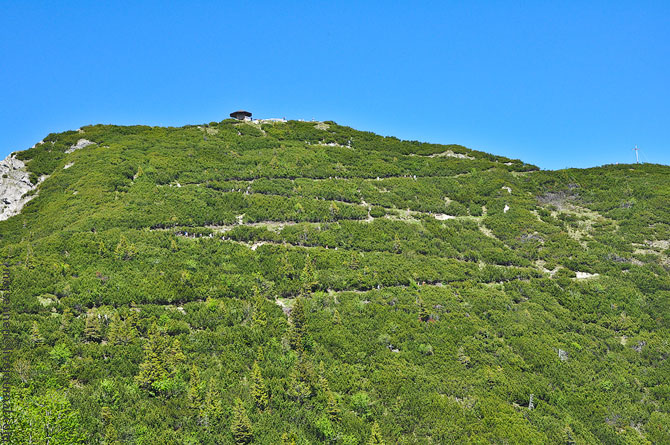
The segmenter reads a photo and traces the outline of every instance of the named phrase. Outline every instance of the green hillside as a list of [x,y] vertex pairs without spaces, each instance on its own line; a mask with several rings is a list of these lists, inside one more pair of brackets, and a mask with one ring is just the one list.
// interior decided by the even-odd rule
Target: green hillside
[[229,120],[179,128],[97,125],[45,137],[44,142],[16,155],[27,164],[33,183],[46,176],[20,214],[0,222],[0,252],[10,265],[11,281],[9,325],[13,346],[11,381],[15,443],[144,444],[307,444],[592,443],[625,444],[670,444],[670,167],[648,164],[547,171],[525,163],[455,145],[446,146],[384,137],[328,122],[243,122]]

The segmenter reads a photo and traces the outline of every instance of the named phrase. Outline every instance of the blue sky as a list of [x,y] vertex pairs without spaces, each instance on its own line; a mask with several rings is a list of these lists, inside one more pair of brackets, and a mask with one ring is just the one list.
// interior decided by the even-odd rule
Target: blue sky
[[584,167],[635,160],[632,148],[637,143],[643,161],[670,164],[670,2],[538,1],[341,2],[141,2],[34,2],[0,1],[0,156],[29,147],[48,134],[96,123],[167,125],[175,126],[222,120],[234,109],[250,109],[255,117],[328,120],[385,135],[441,143],[454,143],[530,162],[544,168]]

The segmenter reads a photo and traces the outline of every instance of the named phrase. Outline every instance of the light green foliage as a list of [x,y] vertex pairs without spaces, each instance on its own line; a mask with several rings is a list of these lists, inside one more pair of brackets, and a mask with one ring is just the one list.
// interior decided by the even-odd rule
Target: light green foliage
[[243,403],[241,399],[237,399],[233,410],[233,414],[231,422],[231,431],[236,443],[240,445],[251,443],[253,439],[253,435],[251,423],[248,417]]
[[13,404],[11,415],[11,431],[9,443],[15,444],[44,443],[62,445],[86,443],[85,436],[81,426],[79,414],[71,408],[71,404],[64,395],[52,390],[41,396],[28,396],[24,392],[14,393],[12,398]]
[[265,385],[258,362],[254,362],[252,367],[251,388],[251,393],[256,405],[259,410],[264,410],[268,405],[269,399]]
[[369,439],[367,443],[367,445],[384,445],[385,443],[382,436],[380,428],[377,422],[374,422],[371,428],[370,438]]
[[139,372],[135,379],[138,384],[152,393],[166,394],[171,393],[178,388],[178,383],[175,378],[179,364],[185,360],[185,356],[182,351],[179,339],[171,339],[164,334],[154,322],[149,331],[149,337],[144,346],[144,360],[139,366]]
[[39,345],[43,343],[44,342],[44,338],[41,334],[39,330],[39,326],[37,322],[38,321],[34,321],[32,325],[30,339],[31,337],[31,342],[35,345]]
[[[327,122],[245,123],[229,120],[179,128],[97,125],[47,136],[44,143],[16,154],[26,161],[32,180],[49,175],[22,213],[0,223],[0,254],[9,261],[12,278],[10,334],[14,343],[11,383],[15,389],[17,443],[44,443],[48,433],[52,443],[251,443],[445,443],[668,443],[670,417],[670,167],[657,165],[612,165],[582,170],[541,171],[527,164],[454,145],[430,144],[384,137]],[[68,154],[66,150],[82,137],[96,143]]]
[[87,340],[91,341],[96,342],[100,341],[101,337],[101,325],[99,317],[97,313],[91,312],[86,315],[86,322],[84,331],[84,335]]

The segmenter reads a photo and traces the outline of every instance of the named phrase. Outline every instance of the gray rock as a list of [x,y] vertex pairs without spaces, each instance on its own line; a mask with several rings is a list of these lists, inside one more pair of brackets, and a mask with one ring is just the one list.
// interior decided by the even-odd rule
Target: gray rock
[[76,144],[71,146],[70,148],[65,151],[65,153],[71,153],[77,150],[96,143],[87,140],[85,139],[79,139]]
[[26,168],[24,162],[16,158],[14,154],[10,154],[9,156],[0,162],[0,220],[5,220],[21,212],[24,205],[36,196],[36,194],[26,195],[29,192],[35,189],[47,176],[39,178],[38,184],[31,184],[29,177],[29,173]]

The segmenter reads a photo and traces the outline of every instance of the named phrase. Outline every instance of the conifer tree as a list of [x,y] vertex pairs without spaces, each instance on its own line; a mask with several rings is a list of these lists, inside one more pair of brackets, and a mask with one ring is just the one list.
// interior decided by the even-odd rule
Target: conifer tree
[[327,394],[330,390],[328,381],[325,376],[325,365],[323,361],[320,361],[319,364],[318,372],[319,384],[319,388],[322,393]]
[[103,445],[120,445],[121,443],[118,437],[118,433],[115,427],[110,423],[105,426],[104,431],[104,438]]
[[103,424],[108,424],[111,419],[112,415],[111,409],[107,406],[103,406],[101,409],[100,414],[101,419]]
[[149,338],[144,347],[144,360],[140,365],[140,373],[136,376],[136,380],[141,387],[146,389],[150,389],[154,383],[169,376],[166,368],[165,355],[165,347],[164,340],[161,336],[155,323],[150,328]]
[[293,325],[296,329],[301,334],[305,332],[306,326],[306,318],[305,313],[304,298],[298,297],[295,301],[291,311],[291,318]]
[[115,249],[114,254],[117,259],[126,260],[132,259],[137,253],[137,250],[134,244],[128,242],[128,241],[124,235],[121,235],[119,242]]
[[293,265],[288,258],[288,253],[285,249],[282,255],[279,260],[278,271],[278,275],[286,278],[287,279],[291,279],[295,278],[296,273],[295,269]]
[[131,308],[129,313],[125,320],[129,323],[129,327],[135,331],[138,331],[140,327],[139,313],[137,309],[136,304],[133,302],[130,303]]
[[417,302],[420,308],[419,317],[421,321],[425,322],[429,321],[430,317],[430,314],[426,306],[420,296],[419,296],[417,300]]
[[340,410],[337,401],[333,392],[328,389],[326,396],[326,403],[327,401],[326,411],[330,417],[334,421],[340,421]]
[[88,312],[86,319],[84,333],[85,338],[89,341],[95,342],[99,342],[101,339],[101,328],[99,319],[97,315],[92,312]]
[[263,308],[264,298],[258,293],[256,293],[254,306],[252,316],[252,320],[254,325],[262,328],[267,325],[267,315]]
[[318,377],[318,381],[319,389],[324,396],[326,400],[326,411],[334,422],[340,420],[340,411],[337,400],[334,394],[331,390],[327,379],[325,376],[325,365],[322,360],[319,364]]
[[33,261],[33,252],[32,245],[28,244],[26,248],[26,255],[24,263],[24,267],[28,269],[32,269],[33,267],[32,263]]
[[339,216],[340,212],[340,210],[336,203],[334,201],[332,202],[331,203],[329,208],[330,212],[331,220],[335,221],[334,220]]
[[44,339],[40,332],[39,327],[37,321],[34,321],[32,325],[31,334],[31,342],[35,345],[39,345],[43,343],[44,343]]
[[136,329],[132,327],[128,319],[123,320],[116,314],[111,321],[108,336],[108,340],[111,344],[126,345],[132,342],[136,338],[137,334]]
[[369,440],[368,439],[367,445],[384,445],[385,443],[382,436],[380,428],[377,422],[375,421],[372,426],[371,430],[371,434]]
[[254,362],[252,369],[251,389],[252,395],[257,406],[261,411],[265,409],[269,403],[269,399],[263,378],[258,363]]
[[99,241],[97,248],[98,246],[97,252],[99,256],[104,256],[106,252],[106,247],[103,241]]
[[114,314],[110,323],[109,328],[107,332],[107,340],[109,344],[116,344],[120,328],[120,319],[118,315]]
[[349,268],[352,270],[358,270],[360,267],[360,261],[358,252],[352,250],[349,263]]
[[214,389],[214,385],[209,382],[204,401],[199,412],[199,424],[206,426],[211,426],[216,425],[223,416],[224,412],[220,394]]
[[151,345],[147,345],[145,348],[145,355],[144,360],[140,365],[139,369],[140,369],[138,376],[135,377],[140,386],[146,389],[150,389],[154,383],[165,378],[167,373],[158,355]]
[[312,390],[310,386],[300,371],[299,367],[294,367],[289,375],[288,384],[288,389],[287,394],[293,399],[299,402],[307,398],[312,394]]
[[125,258],[126,254],[126,251],[128,244],[126,237],[123,235],[121,235],[116,247],[114,251],[114,254],[117,259],[127,259]]
[[199,373],[198,368],[194,365],[192,365],[190,372],[189,384],[187,394],[189,402],[189,408],[194,409],[199,409],[203,402],[202,397],[202,384]]
[[290,433],[290,434],[286,432],[282,434],[282,445],[296,445],[296,438],[294,433]]
[[289,334],[290,344],[297,352],[304,352],[304,337],[306,333],[306,321],[304,303],[302,297],[298,297],[295,302],[291,311],[291,321],[292,323]]
[[167,361],[173,372],[175,371],[175,367],[180,363],[185,362],[186,358],[185,354],[183,353],[179,339],[175,338],[172,342],[171,346],[168,353],[168,357],[166,357]]
[[69,308],[65,308],[63,311],[61,318],[60,329],[65,332],[68,330],[71,324],[73,317],[71,310]]
[[231,431],[237,445],[243,445],[251,443],[253,438],[252,426],[243,403],[241,399],[238,398],[233,409],[233,414],[231,422]]
[[338,310],[336,308],[333,313],[333,324],[338,325],[342,324],[341,323],[341,318]]
[[314,263],[312,259],[307,255],[305,262],[305,264],[300,276],[301,284],[301,296],[305,296],[309,294],[317,283],[316,281],[315,274]]

